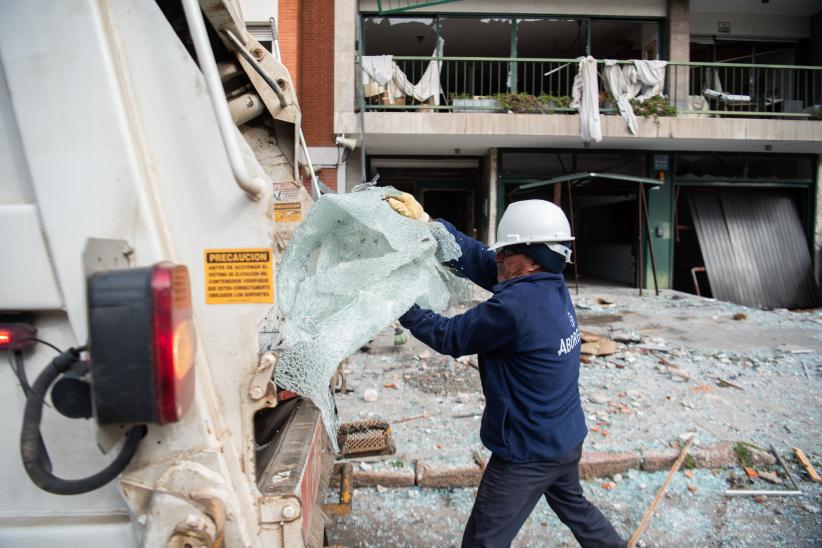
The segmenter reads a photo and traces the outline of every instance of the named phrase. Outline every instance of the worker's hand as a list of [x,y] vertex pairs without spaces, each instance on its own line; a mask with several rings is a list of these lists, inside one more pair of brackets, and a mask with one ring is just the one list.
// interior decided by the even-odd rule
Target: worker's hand
[[384,198],[392,208],[398,213],[413,220],[420,220],[424,222],[429,220],[428,214],[424,211],[422,206],[411,194],[403,193],[398,196],[387,196]]

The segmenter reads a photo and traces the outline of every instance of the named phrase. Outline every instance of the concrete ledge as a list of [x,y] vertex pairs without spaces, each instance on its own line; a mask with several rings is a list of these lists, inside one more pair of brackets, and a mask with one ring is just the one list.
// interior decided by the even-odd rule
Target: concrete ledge
[[[543,114],[396,112],[369,112],[365,115],[369,141],[368,148],[375,153],[395,153],[401,150],[411,154],[438,154],[458,148],[465,154],[481,153],[492,147],[504,148],[533,146],[535,136],[541,145],[581,148],[579,114]],[[653,148],[663,150],[697,150],[724,149],[732,145],[734,150],[761,151],[763,144],[770,144],[775,152],[817,153],[822,134],[822,121],[749,118],[741,117],[710,118],[661,117],[657,120],[639,117],[637,135],[630,134],[624,121],[619,115],[602,115],[603,141],[596,146],[600,148]],[[335,112],[335,133],[359,133],[359,114],[352,112]]]
[[668,449],[654,450],[643,452],[641,469],[644,471],[651,472],[665,470],[669,470],[672,466],[679,454],[679,449],[669,448]]
[[414,487],[416,479],[415,474],[412,470],[392,472],[384,472],[368,470],[359,470],[355,469],[353,472],[352,482],[354,487],[374,487],[378,486],[389,487]]
[[625,472],[630,469],[636,469],[640,467],[641,459],[641,455],[637,452],[588,452],[583,454],[579,466],[579,471],[581,479],[589,479],[597,477],[603,477]]
[[466,467],[432,468],[419,462],[417,464],[417,473],[416,477],[418,486],[428,488],[475,487],[479,485],[482,475],[482,469],[476,465]]
[[737,459],[734,449],[734,443],[730,442],[720,442],[714,444],[703,446],[698,446],[692,449],[690,453],[694,457],[695,467],[700,468],[721,468],[733,466],[737,463]]
[[[436,467],[427,465],[422,461],[416,461],[414,470],[392,471],[354,470],[352,483],[356,487],[409,487],[418,486],[424,488],[466,488],[478,486],[482,476],[482,469],[474,464],[462,467]],[[618,473],[624,473],[631,469],[638,469],[646,472],[665,471],[670,469],[680,452],[679,448],[664,448],[639,452],[600,452],[594,451],[584,453],[579,465],[580,478],[589,479],[611,476]],[[735,449],[735,442],[720,442],[712,444],[693,447],[689,452],[696,468],[725,468],[739,465]],[[747,445],[752,465],[771,465],[776,463],[775,457],[769,453]]]

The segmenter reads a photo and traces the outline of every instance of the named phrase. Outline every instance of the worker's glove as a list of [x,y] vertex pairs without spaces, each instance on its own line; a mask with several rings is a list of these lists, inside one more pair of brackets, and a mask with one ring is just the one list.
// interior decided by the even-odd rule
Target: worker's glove
[[398,213],[413,220],[420,220],[424,222],[428,221],[429,217],[417,200],[411,194],[403,193],[399,196],[393,195],[389,195],[384,198],[392,208]]

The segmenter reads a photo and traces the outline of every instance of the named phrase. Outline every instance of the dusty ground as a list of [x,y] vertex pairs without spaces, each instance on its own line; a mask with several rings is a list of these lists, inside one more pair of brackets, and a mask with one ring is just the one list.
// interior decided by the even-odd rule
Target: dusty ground
[[[760,504],[749,498],[725,498],[730,476],[739,476],[742,470],[697,470],[690,479],[680,471],[642,540],[649,546],[703,545],[707,546],[822,545],[822,488],[809,482],[790,454],[790,447],[800,446],[822,470],[822,437],[819,433],[818,385],[822,371],[822,312],[761,311],[670,291],[654,296],[638,297],[635,290],[587,286],[574,299],[582,329],[622,340],[615,355],[594,358],[583,364],[579,383],[590,432],[585,445],[586,451],[661,450],[676,442],[683,432],[697,432],[699,445],[722,441],[745,441],[776,449],[787,458],[805,496],[789,498],[770,497]],[[471,466],[475,449],[488,457],[478,438],[479,420],[484,405],[476,370],[466,363],[436,354],[411,337],[406,345],[395,347],[393,329],[385,329],[368,347],[351,357],[347,366],[349,393],[337,395],[341,421],[378,417],[392,422],[397,455],[354,463],[359,469],[410,470],[418,459],[433,466]],[[473,500],[474,489],[361,488],[355,493],[353,515],[335,521],[329,530],[331,542],[351,546],[457,546]],[[667,474],[632,471],[618,477],[584,482],[586,493],[628,538]],[[541,502],[514,543],[518,546],[574,546],[576,541]],[[377,389],[378,399],[372,403],[362,400],[365,389]],[[758,489],[777,488],[758,479],[750,485]],[[613,478],[616,487],[603,488]],[[680,371],[671,375],[671,364]]]

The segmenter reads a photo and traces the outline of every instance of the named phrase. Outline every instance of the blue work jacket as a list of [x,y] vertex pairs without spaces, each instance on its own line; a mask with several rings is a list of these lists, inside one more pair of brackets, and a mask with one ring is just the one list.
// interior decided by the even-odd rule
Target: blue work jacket
[[479,435],[485,447],[504,460],[511,462],[555,461],[562,458],[581,445],[587,433],[578,387],[580,347],[581,338],[574,309],[563,275],[544,272],[518,277],[498,284],[495,256],[485,245],[463,234],[448,222],[441,221],[455,237],[463,253],[453,266],[478,285],[493,292],[493,296],[462,314],[449,318],[415,306],[400,318],[401,324],[420,340],[438,352],[456,357],[478,353],[481,383],[486,402]]

